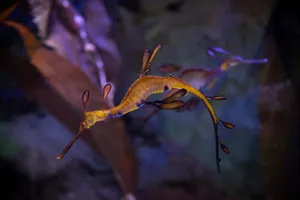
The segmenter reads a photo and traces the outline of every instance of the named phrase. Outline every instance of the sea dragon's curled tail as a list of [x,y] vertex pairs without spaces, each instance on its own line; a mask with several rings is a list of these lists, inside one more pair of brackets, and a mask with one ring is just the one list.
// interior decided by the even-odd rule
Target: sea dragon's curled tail
[[216,160],[217,168],[219,175],[220,177],[221,175],[220,166],[220,162],[221,160],[219,156],[219,136],[218,123],[218,119],[214,113],[212,108],[211,105],[203,94],[196,89],[192,87],[191,88],[187,88],[187,91],[195,95],[200,98],[207,107],[208,110],[213,121],[214,128],[215,134],[215,142]]
[[221,148],[225,153],[229,153],[228,149],[225,145],[220,142],[219,137],[219,133],[218,126],[220,121],[226,128],[234,128],[234,125],[231,124],[223,121],[218,118],[217,117],[210,103],[206,97],[198,90],[194,88],[185,82],[177,78],[173,77],[169,77],[166,79],[170,79],[167,81],[172,82],[176,82],[173,87],[173,88],[180,89],[186,89],[187,91],[188,92],[198,97],[204,104],[206,106],[211,117],[213,122],[215,135],[216,159],[216,163],[218,172],[220,177],[223,175],[221,175],[220,166],[220,162],[221,160],[219,154],[219,144]]

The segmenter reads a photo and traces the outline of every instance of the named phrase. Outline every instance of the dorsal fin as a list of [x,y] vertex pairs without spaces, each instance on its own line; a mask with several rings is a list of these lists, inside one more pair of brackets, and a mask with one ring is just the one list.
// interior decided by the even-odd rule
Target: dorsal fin
[[146,48],[143,54],[142,62],[142,66],[141,75],[145,75],[143,74],[147,73],[147,69],[149,72],[148,62],[151,54],[149,50],[147,49]]
[[159,43],[151,54],[150,51],[146,49],[144,52],[143,56],[142,65],[141,76],[144,75],[151,70],[151,64],[158,52],[161,49],[162,45],[160,44]]

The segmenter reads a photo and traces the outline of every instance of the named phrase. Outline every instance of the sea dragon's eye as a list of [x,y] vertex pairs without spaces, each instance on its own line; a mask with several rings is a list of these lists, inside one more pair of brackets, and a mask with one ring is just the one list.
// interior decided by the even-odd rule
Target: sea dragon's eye
[[86,124],[87,123],[83,122],[79,125],[83,128],[85,128]]

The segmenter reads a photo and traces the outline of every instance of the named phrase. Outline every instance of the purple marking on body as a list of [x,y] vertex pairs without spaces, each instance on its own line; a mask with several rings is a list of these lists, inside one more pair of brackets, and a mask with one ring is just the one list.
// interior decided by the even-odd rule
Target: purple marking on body
[[164,90],[165,92],[169,90],[169,88],[166,84],[164,87]]

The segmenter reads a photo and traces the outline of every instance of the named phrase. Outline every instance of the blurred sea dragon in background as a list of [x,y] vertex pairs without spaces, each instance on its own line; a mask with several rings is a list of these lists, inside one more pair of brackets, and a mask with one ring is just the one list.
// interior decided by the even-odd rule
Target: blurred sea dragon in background
[[[179,73],[178,78],[188,83],[195,88],[196,88],[203,92],[208,91],[215,86],[216,82],[220,79],[221,75],[227,72],[234,67],[243,64],[260,64],[267,63],[268,59],[264,58],[262,59],[255,59],[251,60],[245,59],[239,56],[235,56],[231,53],[219,47],[212,47],[207,49],[207,54],[210,56],[215,56],[216,53],[221,53],[226,55],[225,60],[221,63],[220,67],[212,69],[210,68],[187,68],[183,70]],[[171,73],[175,72],[180,71],[181,67],[173,64],[166,64],[159,67],[159,71],[164,72]],[[195,98],[191,98],[191,99],[187,101],[186,106],[183,107],[177,110],[181,111],[186,109],[191,110],[197,106],[199,99]],[[168,97],[179,90],[175,88],[166,93],[164,97]],[[156,114],[152,113],[151,115]]]
[[[235,127],[234,125],[227,122],[225,122],[218,118],[208,99],[224,99],[217,97],[207,97],[197,89],[193,87],[181,79],[173,77],[170,75],[165,77],[146,75],[150,70],[151,63],[162,46],[158,45],[151,54],[149,50],[145,49],[143,56],[142,69],[138,79],[131,85],[122,101],[118,106],[108,109],[104,109],[92,111],[84,111],[85,119],[81,122],[78,134],[70,141],[60,155],[55,158],[61,160],[71,147],[84,132],[84,130],[89,128],[98,122],[105,121],[112,118],[120,117],[128,113],[138,109],[145,105],[153,105],[161,109],[177,109],[183,106],[185,103],[179,100],[181,98],[188,92],[193,94],[199,98],[205,105],[211,117],[214,127],[216,151],[216,159],[217,169],[220,176],[221,177],[220,167],[219,146],[227,155],[229,152],[228,148],[219,141],[218,127],[221,122],[225,127],[230,129]],[[166,92],[174,88],[180,90],[161,101],[147,102],[146,99],[151,95]],[[84,108],[89,98],[89,92],[87,89],[82,96],[82,101]],[[111,86],[106,85],[103,92],[106,97],[108,92],[109,93]]]

